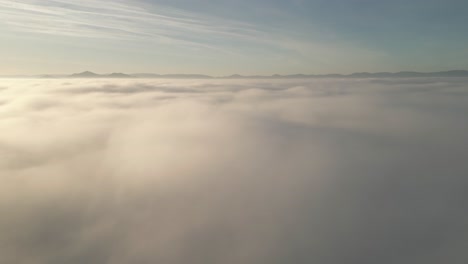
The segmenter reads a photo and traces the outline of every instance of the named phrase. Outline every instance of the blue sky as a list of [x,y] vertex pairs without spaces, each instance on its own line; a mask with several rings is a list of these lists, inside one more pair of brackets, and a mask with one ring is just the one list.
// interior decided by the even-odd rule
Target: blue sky
[[467,1],[403,0],[386,1],[380,0],[248,0],[229,1],[225,0],[119,0],[111,1],[89,0],[0,0],[0,74],[15,74],[67,73],[87,70],[106,72],[202,73],[216,75],[233,74],[346,73],[362,71],[398,71],[402,70],[433,71],[456,69],[468,69]]

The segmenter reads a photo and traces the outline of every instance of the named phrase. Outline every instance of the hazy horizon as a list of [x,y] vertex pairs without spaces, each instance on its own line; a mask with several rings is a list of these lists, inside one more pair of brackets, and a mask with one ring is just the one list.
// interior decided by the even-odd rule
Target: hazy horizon
[[[327,76],[336,75],[345,77],[350,76],[357,74],[364,74],[377,75],[376,78],[379,78],[378,74],[391,74],[396,75],[402,73],[407,73],[424,74],[417,77],[430,77],[430,73],[431,74],[451,73],[456,72],[463,73],[459,76],[454,77],[468,77],[468,70],[460,69],[453,69],[451,70],[432,72],[403,71],[389,72],[379,72],[365,71],[361,72],[341,73],[326,73],[322,74],[306,73],[280,74],[277,73],[269,75],[242,75],[237,73],[233,73],[226,75],[222,75],[216,76],[198,72],[191,73],[177,72],[170,73],[164,74],[152,72],[137,72],[133,73],[123,72],[97,72],[90,70],[86,70],[78,72],[70,73],[52,73],[32,74],[10,75],[2,75],[0,72],[0,77],[13,77],[17,76],[32,77],[73,77],[74,75],[87,74],[95,74],[101,76],[109,76],[113,74],[122,74],[127,75],[130,77],[135,77],[147,75],[154,75],[167,76],[174,75],[201,76],[205,76],[215,78],[229,77],[233,76],[254,77],[266,77],[285,76],[283,77],[298,75],[302,75],[311,77],[316,76]],[[436,77],[451,77],[449,76],[439,76],[433,75]]]
[[178,72],[194,72],[217,76],[235,73],[245,75],[353,73],[366,71],[379,72],[412,71],[427,72],[457,69],[468,69],[468,38],[465,25],[466,11],[468,7],[467,1],[451,0],[442,2],[433,0],[391,1],[334,0],[290,1],[275,0],[271,1],[251,0],[228,1],[144,0],[133,1],[127,0],[100,1],[90,0],[74,1],[68,0],[0,0],[0,56],[2,60],[0,72],[7,75],[19,75],[78,72],[89,69],[99,72],[155,72],[163,74]]
[[[0,264],[442,264],[468,264],[468,6],[467,0],[21,0],[0,0]],[[130,76],[139,73],[162,74],[155,77],[151,75]],[[303,76],[341,74],[336,76]]]

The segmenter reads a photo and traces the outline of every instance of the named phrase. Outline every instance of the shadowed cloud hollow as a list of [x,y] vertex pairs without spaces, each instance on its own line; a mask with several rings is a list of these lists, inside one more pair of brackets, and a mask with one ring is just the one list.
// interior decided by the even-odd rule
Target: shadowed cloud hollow
[[3,79],[0,83],[0,264],[155,263],[192,264],[223,263],[314,263],[341,264],[345,263],[416,264],[465,263],[468,240],[467,186],[468,130],[468,80],[463,78],[429,78],[423,79],[196,80],[132,79],[121,80],[103,79]]

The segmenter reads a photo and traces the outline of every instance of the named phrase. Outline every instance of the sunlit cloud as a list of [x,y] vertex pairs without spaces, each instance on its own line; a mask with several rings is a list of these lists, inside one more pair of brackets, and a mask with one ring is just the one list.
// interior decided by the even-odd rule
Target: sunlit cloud
[[77,263],[201,263],[363,263],[370,262],[439,264],[441,259],[456,263],[465,258],[466,228],[467,171],[468,127],[466,116],[468,110],[467,79],[429,78],[417,79],[202,80],[98,79],[2,79],[0,86],[0,262],[33,264]]

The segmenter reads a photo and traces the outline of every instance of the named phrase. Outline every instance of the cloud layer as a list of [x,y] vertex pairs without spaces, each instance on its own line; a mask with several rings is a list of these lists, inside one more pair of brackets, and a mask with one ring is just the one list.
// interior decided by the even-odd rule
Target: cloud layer
[[425,263],[465,263],[468,243],[466,203],[467,199],[468,97],[466,79],[433,79],[356,80],[192,80],[1,80],[0,86],[0,262],[29,264],[82,263],[333,263]]

